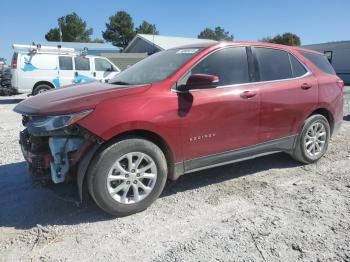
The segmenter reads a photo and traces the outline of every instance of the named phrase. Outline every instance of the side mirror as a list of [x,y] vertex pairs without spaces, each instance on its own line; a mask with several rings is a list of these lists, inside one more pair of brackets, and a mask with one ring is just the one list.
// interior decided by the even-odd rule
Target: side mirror
[[217,83],[219,82],[219,77],[214,75],[202,74],[192,74],[194,75],[190,75],[185,85],[180,86],[176,89],[181,92],[187,92],[192,89],[198,89],[215,88]]

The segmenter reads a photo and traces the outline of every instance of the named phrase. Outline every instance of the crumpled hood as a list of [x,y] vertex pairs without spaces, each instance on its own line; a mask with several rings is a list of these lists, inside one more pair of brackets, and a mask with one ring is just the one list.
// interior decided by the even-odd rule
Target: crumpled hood
[[123,96],[146,91],[150,85],[136,86],[121,86],[96,82],[86,83],[48,91],[27,99],[19,103],[14,109],[15,112],[25,115],[58,115],[72,113],[95,108],[94,107],[99,103],[104,100]]

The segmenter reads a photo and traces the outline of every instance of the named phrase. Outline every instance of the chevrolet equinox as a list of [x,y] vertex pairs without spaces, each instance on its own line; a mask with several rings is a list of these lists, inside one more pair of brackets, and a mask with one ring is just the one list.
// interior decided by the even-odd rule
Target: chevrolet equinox
[[299,48],[265,43],[239,42],[212,43],[175,48],[156,53],[125,70],[108,83],[93,82],[52,90],[23,101],[13,109],[22,115],[25,128],[20,134],[20,144],[32,177],[41,180],[51,180],[55,183],[61,183],[76,179],[80,201],[86,188],[99,207],[112,215],[123,216],[144,210],[156,200],[163,190],[167,179],[175,180],[183,174],[273,153],[282,152],[288,153],[296,160],[306,164],[319,160],[326,152],[330,138],[340,126],[343,113],[343,82],[339,79],[325,56],[317,52]]

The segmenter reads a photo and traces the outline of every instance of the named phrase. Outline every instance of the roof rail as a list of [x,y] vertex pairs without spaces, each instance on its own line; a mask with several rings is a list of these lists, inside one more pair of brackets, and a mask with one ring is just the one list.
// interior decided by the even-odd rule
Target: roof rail
[[61,54],[76,53],[75,49],[73,48],[67,48],[61,47],[59,44],[57,47],[49,46],[43,46],[39,44],[35,45],[36,44],[30,45],[24,45],[18,44],[14,44],[12,45],[13,49],[23,49],[27,50],[32,53],[52,53],[56,54],[57,53]]

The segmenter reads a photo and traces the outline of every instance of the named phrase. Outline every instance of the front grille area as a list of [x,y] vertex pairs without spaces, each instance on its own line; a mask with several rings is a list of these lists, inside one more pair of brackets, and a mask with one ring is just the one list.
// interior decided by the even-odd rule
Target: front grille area
[[32,164],[31,162],[32,168],[37,169],[43,169],[48,168],[45,165],[45,161],[44,157],[39,155],[36,155],[32,157]]
[[26,128],[25,130],[21,131],[20,134],[20,145],[21,143],[23,153],[26,159],[30,164],[32,169],[34,170],[39,169],[45,169],[49,168],[50,160],[50,151],[48,143],[48,138],[46,137],[39,137],[31,136],[28,132]]

